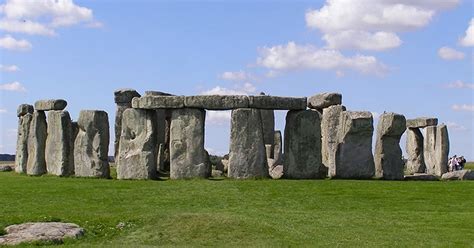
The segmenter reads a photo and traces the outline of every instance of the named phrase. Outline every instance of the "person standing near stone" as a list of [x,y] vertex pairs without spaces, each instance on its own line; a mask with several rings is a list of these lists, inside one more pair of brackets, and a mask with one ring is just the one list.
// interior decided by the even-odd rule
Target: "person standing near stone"
[[21,104],[17,110],[17,115],[19,119],[18,124],[18,131],[16,152],[15,161],[15,171],[18,173],[27,173],[28,151],[28,136],[31,122],[33,117],[34,107],[31,105],[25,104]]

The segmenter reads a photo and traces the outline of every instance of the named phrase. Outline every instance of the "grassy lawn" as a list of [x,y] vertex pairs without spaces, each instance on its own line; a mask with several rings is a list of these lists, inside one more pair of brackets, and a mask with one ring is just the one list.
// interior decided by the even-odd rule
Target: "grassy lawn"
[[223,180],[153,181],[126,181],[97,179],[59,178],[50,176],[34,177],[5,172],[0,174],[1,198],[0,229],[11,224],[33,221],[52,221],[75,222],[86,229],[86,236],[78,240],[67,240],[64,246],[103,247],[182,246],[217,246],[234,247],[263,246],[268,247],[331,246],[387,246],[418,247],[449,246],[474,247],[474,182],[461,181],[449,182],[411,182],[328,180],[249,180],[245,181]]

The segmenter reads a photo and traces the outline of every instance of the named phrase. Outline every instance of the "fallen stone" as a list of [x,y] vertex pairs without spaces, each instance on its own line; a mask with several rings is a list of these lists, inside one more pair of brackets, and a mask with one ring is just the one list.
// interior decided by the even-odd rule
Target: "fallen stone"
[[13,165],[0,165],[0,172],[8,172],[13,170]]
[[323,110],[323,109],[334,105],[338,105],[342,104],[342,94],[338,93],[322,93],[310,97],[308,98],[308,102],[307,104],[309,109]]
[[159,176],[157,174],[156,141],[156,112],[152,110],[132,109],[128,109],[123,112],[122,131],[120,138],[120,143],[117,164],[117,179],[155,179]]
[[184,109],[177,109],[172,112],[170,136],[170,179],[177,179],[200,178],[206,178],[211,176],[211,165],[208,161],[207,154],[204,148],[204,135],[205,111],[201,109],[182,108]]
[[184,108],[184,103],[185,97],[183,96],[143,96],[145,97],[135,98],[132,101],[132,106],[133,108],[144,109],[161,109],[159,108],[168,109],[177,109]]
[[212,170],[212,175],[210,176],[215,177],[222,177],[223,175],[223,171],[219,170]]
[[6,235],[0,237],[0,245],[17,245],[23,243],[27,243],[40,241],[57,243],[61,243],[66,238],[74,238],[76,239],[84,235],[84,229],[75,224],[71,223],[49,222],[44,223],[38,222],[36,223],[27,223],[16,225],[12,225],[5,228]]
[[74,174],[74,162],[72,138],[72,122],[68,111],[48,111],[48,134],[46,142],[46,148],[45,157],[48,173],[59,176],[68,176]]
[[123,112],[127,109],[132,107],[131,104],[133,98],[136,97],[140,97],[140,95],[136,90],[130,89],[119,89],[114,92],[114,99],[117,106],[116,105],[115,124],[115,129],[114,152],[114,156],[116,160],[118,157],[118,153],[120,141],[121,130]]
[[338,142],[338,131],[340,128],[340,123],[342,114],[345,110],[345,107],[341,105],[335,105],[323,109],[321,124],[322,147],[321,151],[322,157],[322,164],[329,169],[328,175],[331,177],[336,175],[336,154]]
[[249,101],[248,96],[240,95],[200,95],[196,96],[186,96],[184,102],[185,107],[190,108],[198,108],[212,110],[229,110],[239,108],[247,108],[249,105]]
[[23,116],[27,114],[33,114],[34,111],[34,107],[32,105],[26,104],[22,104],[18,106],[17,111],[17,117],[19,117]]
[[424,173],[416,173],[413,175],[405,175],[404,180],[411,181],[438,181],[439,179],[439,177],[432,175]]
[[403,115],[392,113],[383,113],[379,118],[377,130],[377,134],[375,152],[374,156],[375,162],[376,176],[388,180],[404,180],[404,163],[402,159],[402,151],[400,147],[400,139],[406,128],[406,120]]
[[45,149],[47,136],[47,125],[45,112],[41,111],[35,111],[32,118],[28,135],[28,141],[27,146],[28,150],[27,171],[27,175],[41,175],[46,173]]
[[443,180],[474,180],[474,171],[470,170],[457,170],[459,171],[448,172],[443,174],[441,178]]
[[265,109],[282,110],[305,110],[307,103],[307,98],[303,97],[302,98],[292,97],[281,97],[262,95],[257,96],[249,96],[249,108]]
[[407,128],[406,144],[407,162],[406,166],[407,168],[407,173],[410,174],[418,173],[422,173],[426,172],[426,168],[424,158],[423,146],[424,140],[423,135],[419,128]]
[[271,169],[269,173],[271,178],[274,179],[278,179],[282,178],[283,174],[283,165],[277,165],[275,166]]
[[109,127],[108,116],[105,111],[95,110],[82,110],[79,115],[78,122],[79,131],[76,137],[74,147],[75,175],[79,177],[93,177],[110,178],[110,169],[108,159],[109,137]]
[[228,171],[228,177],[237,179],[258,178],[267,177],[269,176],[265,150],[262,121],[260,111],[257,109],[245,109],[237,109],[232,111],[231,120],[231,134],[230,149]]
[[438,124],[438,120],[437,118],[421,117],[419,118],[406,120],[406,127],[409,128],[422,128],[430,126],[435,126]]
[[121,103],[130,104],[133,98],[135,97],[139,97],[141,96],[136,90],[127,88],[125,89],[119,89],[114,92],[114,99],[115,103]]
[[67,104],[67,103],[65,100],[61,99],[52,99],[50,100],[40,100],[35,102],[35,109],[38,111],[42,111],[59,110],[63,110],[66,108]]
[[340,128],[338,133],[339,139],[336,154],[336,162],[335,175],[330,174],[330,177],[352,179],[366,179],[374,177],[375,169],[374,160],[372,152],[373,120],[371,112],[359,112],[347,111],[342,113]]
[[29,131],[32,119],[33,119],[33,115],[29,113],[26,114],[19,117],[18,127],[17,140],[16,152],[15,161],[15,171],[18,173],[27,173],[28,153],[28,143]]
[[324,178],[327,174],[322,174],[320,170],[322,166],[321,155],[321,118],[318,112],[310,110],[303,110],[299,111],[289,111],[286,118],[284,150],[285,158],[283,165],[284,172],[283,173],[285,178],[292,179],[307,179]]

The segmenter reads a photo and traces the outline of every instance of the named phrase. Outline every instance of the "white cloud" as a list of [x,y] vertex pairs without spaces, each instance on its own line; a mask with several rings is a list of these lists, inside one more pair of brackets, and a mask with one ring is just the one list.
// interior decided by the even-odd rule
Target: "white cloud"
[[243,81],[253,79],[253,76],[241,70],[242,71],[232,72],[225,72],[223,73],[218,77],[224,80],[235,81]]
[[470,111],[470,112],[474,111],[474,105],[463,104],[461,105],[456,104],[451,107],[453,109],[451,110],[458,111]]
[[447,87],[450,88],[459,88],[474,89],[474,84],[470,83],[466,83],[460,80],[457,80],[457,81],[447,84]]
[[286,45],[281,45],[270,47],[264,47],[259,49],[260,57],[257,58],[257,64],[266,68],[273,70],[288,70],[309,69],[332,70],[352,69],[365,74],[373,74],[382,75],[387,71],[387,67],[372,56],[356,55],[352,57],[346,57],[337,50],[329,49],[322,49],[309,45],[298,45],[294,42],[290,42]]
[[207,124],[214,125],[229,125],[231,118],[231,111],[206,111],[206,126]]
[[445,60],[460,60],[464,59],[465,55],[465,54],[452,48],[448,47],[444,46],[446,47],[441,47],[438,51],[438,56]]
[[466,127],[457,123],[453,122],[447,122],[447,125],[450,130],[461,131],[466,131],[467,129]]
[[329,47],[337,49],[355,49],[380,51],[389,49],[400,46],[402,42],[396,33],[418,29],[423,27],[429,24],[433,17],[438,11],[454,7],[459,3],[459,0],[359,0],[355,1],[351,0],[327,0],[325,4],[322,8],[314,10],[308,10],[305,17],[306,21],[306,25],[310,28],[319,30],[324,34],[323,39],[327,41]]
[[469,26],[466,31],[465,34],[466,35],[459,40],[460,44],[464,46],[474,46],[474,19],[473,17],[470,21]]
[[51,36],[55,35],[55,31],[47,27],[42,24],[35,22],[23,20],[8,20],[3,19],[5,20],[0,20],[0,29],[9,32],[23,33],[33,35],[44,35]]
[[241,86],[238,86],[233,89],[230,89],[219,86],[217,86],[209,90],[204,91],[199,94],[202,95],[247,95],[252,94],[256,92],[256,88],[253,84],[249,83],[246,83]]
[[388,32],[381,32],[371,33],[366,31],[354,30],[346,30],[336,33],[325,34],[323,38],[327,43],[329,48],[338,49],[354,49],[369,50],[380,51],[389,49],[394,48],[400,46],[402,42],[398,36],[394,33]]
[[0,22],[0,29],[10,32],[24,33],[34,35],[54,35],[55,33],[54,29],[60,27],[65,27],[83,23],[87,27],[101,27],[102,23],[95,21],[94,19],[92,10],[87,8],[76,5],[72,0],[7,0],[5,4],[0,5],[0,9],[4,16]]
[[15,72],[20,71],[20,68],[18,66],[14,65],[4,65],[0,64],[0,71],[3,72]]
[[25,92],[26,90],[26,89],[21,83],[17,82],[11,82],[13,83],[1,84],[0,85],[0,90],[9,91]]
[[0,38],[0,48],[3,48],[8,50],[21,51],[26,51],[31,50],[32,46],[27,40],[21,39],[23,40],[18,40],[14,38],[9,35],[3,36],[5,37]]
[[2,108],[0,108],[0,114],[5,113],[7,113],[7,110]]

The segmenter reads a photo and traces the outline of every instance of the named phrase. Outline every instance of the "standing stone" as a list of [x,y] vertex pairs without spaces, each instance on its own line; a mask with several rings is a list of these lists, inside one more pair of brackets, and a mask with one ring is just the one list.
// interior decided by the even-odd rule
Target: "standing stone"
[[228,173],[228,177],[238,179],[269,177],[265,148],[262,121],[260,111],[257,109],[252,109],[244,108],[242,109],[237,109],[232,111],[231,120],[231,132],[230,149]]
[[46,151],[45,156],[48,173],[59,176],[68,176],[74,174],[74,169],[72,143],[72,122],[69,113],[66,111],[48,111],[48,136],[46,142]]
[[425,128],[425,131],[423,147],[424,159],[426,167],[426,173],[432,175],[436,175],[435,170],[436,161],[435,159],[436,139],[437,127],[435,126],[429,126]]
[[340,122],[342,114],[345,110],[345,107],[341,105],[335,105],[327,108],[323,109],[322,121],[321,122],[322,149],[322,162],[324,166],[328,168],[329,172],[328,173],[330,177],[336,175],[336,154],[338,142],[338,131],[340,127]]
[[[274,143],[275,123],[274,111],[272,110],[266,110],[262,109],[260,111],[262,122],[263,127],[264,143],[266,144],[273,145]],[[270,156],[273,157],[272,153]]]
[[123,112],[127,109],[132,107],[131,104],[133,98],[136,97],[140,97],[140,95],[136,90],[130,89],[119,89],[114,92],[114,100],[117,106],[116,110],[115,121],[115,132],[114,151],[114,155],[116,159],[118,154],[120,139],[121,132],[122,118]]
[[156,129],[156,112],[152,110],[130,109],[126,109],[123,114],[122,119],[122,131],[120,141],[119,152],[117,162],[117,179],[157,179],[157,163],[156,154],[157,150]]
[[324,178],[326,170],[322,170],[321,149],[321,118],[318,112],[310,110],[302,110],[300,111],[289,111],[286,118],[284,150],[285,158],[283,169],[283,174],[285,178],[294,179],[303,179]]
[[435,168],[436,175],[440,176],[445,173],[447,172],[447,165],[449,158],[449,151],[450,147],[448,130],[446,125],[442,124],[437,127],[436,153],[437,157],[436,155],[437,163]]
[[172,111],[171,125],[170,130],[170,178],[173,179],[200,178],[206,178],[211,176],[211,165],[207,160],[207,155],[204,146],[204,135],[205,111],[201,109],[182,108],[184,109],[177,109]]
[[47,136],[47,127],[46,116],[44,111],[34,111],[28,135],[28,145],[27,143],[28,151],[27,174],[32,175],[41,175],[46,173],[45,148]]
[[385,113],[380,116],[377,129],[377,136],[375,154],[375,160],[376,176],[389,180],[404,180],[404,163],[402,157],[402,151],[400,147],[400,139],[406,128],[406,120],[403,115],[392,113]]
[[374,158],[372,152],[372,138],[374,129],[373,126],[373,118],[371,112],[357,112],[347,111],[342,113],[339,132],[338,144],[336,154],[336,163],[335,174],[330,174],[331,177],[353,179],[365,179],[373,177],[375,172]]
[[15,171],[18,173],[27,173],[28,151],[28,136],[31,122],[33,118],[33,105],[22,104],[18,109],[18,117],[19,115],[18,128],[17,143],[15,161]]
[[276,164],[282,164],[282,137],[281,132],[282,131],[278,130],[274,132],[274,136],[273,155],[273,159],[274,159]]
[[426,170],[424,159],[423,145],[424,141],[423,135],[419,128],[407,128],[406,145],[406,152],[408,157],[407,160],[407,172],[410,174],[420,173],[424,173]]
[[158,148],[157,157],[157,171],[164,171],[164,144],[159,144]]
[[110,171],[108,159],[109,137],[109,127],[108,116],[105,111],[95,110],[81,110],[78,120],[79,131],[76,137],[74,147],[75,175],[81,177],[96,177],[109,178],[110,174]]

